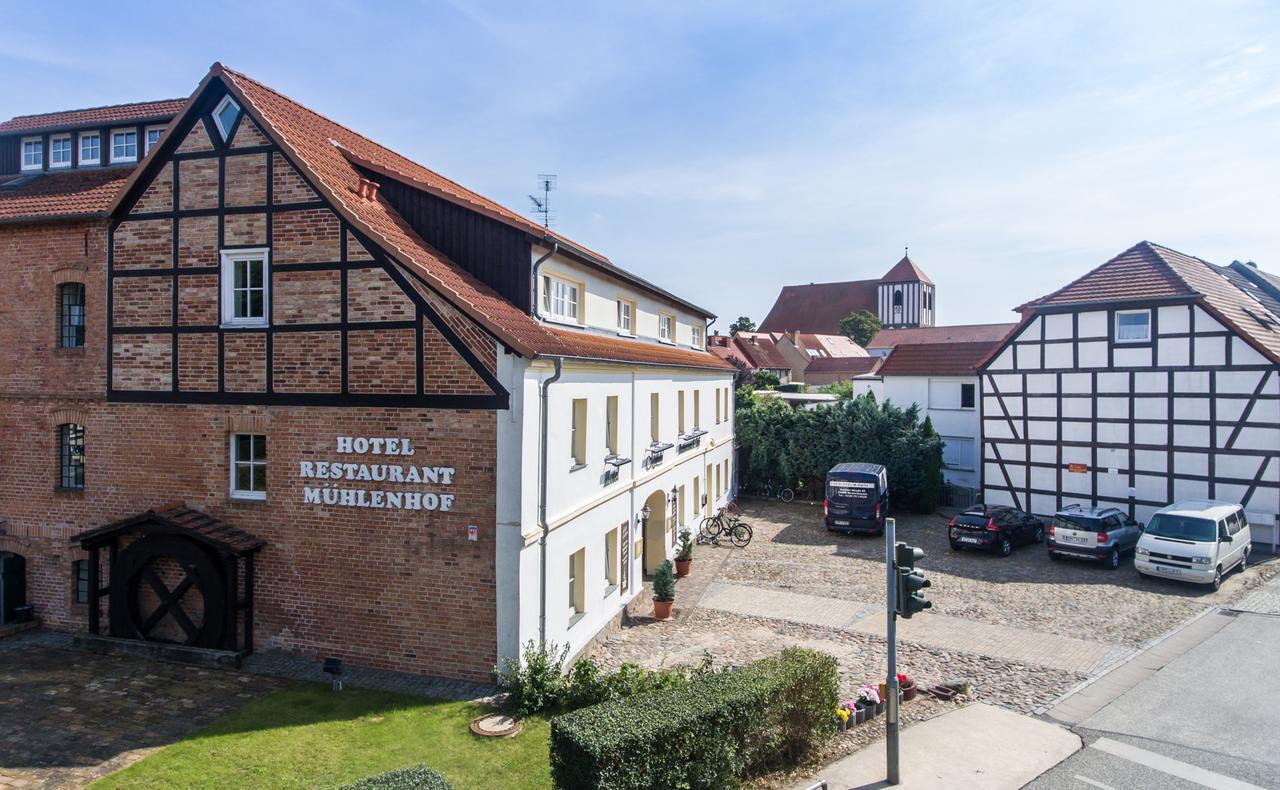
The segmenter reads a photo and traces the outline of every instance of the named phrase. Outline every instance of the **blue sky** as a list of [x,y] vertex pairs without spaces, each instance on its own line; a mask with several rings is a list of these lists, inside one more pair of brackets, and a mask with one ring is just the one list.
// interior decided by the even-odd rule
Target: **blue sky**
[[762,320],[782,284],[880,277],[901,255],[903,245],[938,285],[940,319],[947,324],[1013,320],[1012,307],[1062,285],[1139,240],[1150,239],[1219,263],[1249,258],[1280,272],[1280,5],[1264,2],[991,3],[987,2],[676,3],[336,2],[130,3],[109,14],[100,3],[69,3],[56,24],[12,26],[0,40],[0,112],[2,116],[188,94],[216,59],[517,210],[527,212],[538,172],[558,173],[557,230],[722,316],[719,330],[740,313]]

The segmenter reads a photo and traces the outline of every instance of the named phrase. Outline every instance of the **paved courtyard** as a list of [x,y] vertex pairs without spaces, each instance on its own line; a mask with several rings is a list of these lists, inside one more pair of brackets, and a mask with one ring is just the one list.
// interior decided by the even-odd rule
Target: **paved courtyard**
[[[1063,693],[1207,609],[1240,601],[1264,603],[1261,582],[1280,573],[1280,563],[1255,564],[1246,573],[1229,575],[1220,591],[1138,576],[1129,564],[1114,572],[1086,563],[1049,561],[1043,546],[1019,547],[1010,558],[949,549],[945,516],[899,515],[898,538],[926,550],[921,566],[934,585],[926,592],[934,608],[907,621],[898,620],[900,669],[925,685],[956,679],[972,680],[975,697],[1027,713],[1042,709]],[[823,526],[820,506],[747,500],[744,517],[754,528],[754,541],[745,549],[697,547],[693,575],[677,584],[677,620],[660,624],[639,616],[599,646],[595,654],[610,667],[628,661],[652,667],[696,662],[708,651],[721,663],[738,664],[795,644],[825,651],[839,657],[845,692],[882,675],[885,659],[883,539],[828,533]],[[646,613],[652,606],[647,599],[633,603],[632,613]]]
[[274,678],[117,656],[100,656],[69,648],[63,635],[32,632],[0,641],[0,787],[78,788],[190,733],[284,682]]

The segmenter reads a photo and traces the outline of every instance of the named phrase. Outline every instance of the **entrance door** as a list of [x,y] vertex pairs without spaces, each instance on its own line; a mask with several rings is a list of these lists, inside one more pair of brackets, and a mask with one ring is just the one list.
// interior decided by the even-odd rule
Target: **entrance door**
[[650,495],[645,504],[648,508],[650,513],[644,524],[644,561],[643,568],[645,575],[652,575],[666,558],[666,530],[667,518],[665,493],[660,490]]
[[25,559],[20,555],[8,552],[0,552],[0,624],[13,622],[16,618],[14,611],[17,607],[25,606]]

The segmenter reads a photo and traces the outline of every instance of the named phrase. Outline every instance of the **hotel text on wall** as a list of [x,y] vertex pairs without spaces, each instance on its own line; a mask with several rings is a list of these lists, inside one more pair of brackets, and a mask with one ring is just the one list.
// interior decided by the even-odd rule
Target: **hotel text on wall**
[[340,437],[335,438],[335,459],[315,461],[299,461],[299,477],[317,484],[304,486],[303,499],[305,504],[403,510],[450,511],[456,496],[435,490],[384,489],[374,483],[398,486],[451,487],[455,468],[411,463],[359,463],[346,461],[345,456],[375,455],[391,459],[406,459],[416,457],[417,451],[410,438],[380,437]]

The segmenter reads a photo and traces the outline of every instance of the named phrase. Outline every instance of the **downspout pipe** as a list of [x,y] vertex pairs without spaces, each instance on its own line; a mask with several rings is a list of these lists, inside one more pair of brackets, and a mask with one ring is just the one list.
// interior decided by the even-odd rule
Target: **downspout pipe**
[[547,260],[556,254],[560,248],[560,243],[545,236],[544,241],[551,241],[551,249],[535,261],[532,267],[531,313],[536,320],[541,318],[538,311],[538,285],[539,279],[538,275],[541,265]]
[[[540,452],[538,518],[541,534],[539,541],[540,553],[540,588],[539,643],[540,647],[546,646],[547,576],[547,538],[549,531],[549,525],[547,519],[548,453],[547,443],[549,427],[548,397],[550,386],[559,380],[562,374],[563,358],[553,356],[554,374],[542,381],[540,389]],[[553,252],[543,258],[549,257]]]

